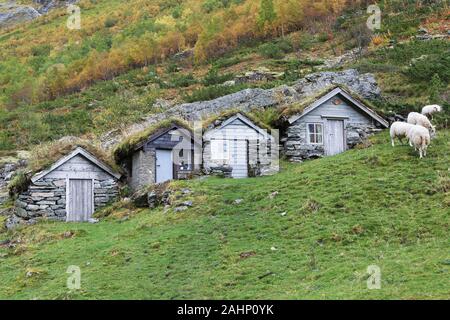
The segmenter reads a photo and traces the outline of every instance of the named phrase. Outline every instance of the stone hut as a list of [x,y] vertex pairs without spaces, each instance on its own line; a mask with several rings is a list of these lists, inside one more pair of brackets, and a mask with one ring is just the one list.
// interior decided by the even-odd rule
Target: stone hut
[[91,219],[93,212],[116,198],[118,194],[118,183],[120,175],[83,148],[79,147],[53,164],[49,169],[36,174],[31,178],[31,182],[26,191],[19,194],[15,203],[16,207],[16,215],[26,220],[34,219],[40,217],[71,222],[72,221],[87,221]]
[[219,118],[211,122],[207,127],[203,137],[203,166],[206,174],[218,174],[226,177],[241,178],[256,176],[273,174],[278,171],[278,155],[279,151],[277,139],[242,113],[237,113]]
[[348,90],[338,86],[329,89],[300,106],[296,106],[296,110],[288,120],[289,123],[284,140],[284,151],[286,156],[292,161],[301,161],[305,159],[324,156],[329,156],[341,153],[364,141],[368,136],[389,126],[388,122],[367,106],[369,104]]
[[116,149],[114,153],[117,161],[122,165],[127,172],[128,176],[128,182],[132,190],[137,190],[150,184],[161,183],[171,180],[187,179],[200,170],[200,159],[195,159],[195,149],[198,148],[197,154],[201,156],[201,144],[195,142],[193,131],[179,121],[174,121],[167,125],[163,125],[154,129],[151,128],[142,135],[134,142],[126,145],[129,150],[125,151],[121,148]]

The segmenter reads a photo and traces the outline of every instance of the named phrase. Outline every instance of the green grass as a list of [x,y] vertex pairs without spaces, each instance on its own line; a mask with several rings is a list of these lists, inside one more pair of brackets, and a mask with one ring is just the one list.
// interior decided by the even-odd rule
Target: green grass
[[[0,298],[36,299],[132,299],[284,299],[450,299],[448,283],[450,257],[448,247],[450,200],[448,171],[450,148],[449,144],[450,132],[445,130],[431,145],[428,157],[422,160],[407,146],[390,147],[386,133],[377,136],[371,148],[350,151],[338,156],[296,164],[283,163],[281,173],[275,176],[237,180],[214,178],[173,183],[173,189],[189,187],[194,193],[176,201],[193,200],[194,207],[182,213],[164,212],[162,208],[138,211],[124,208],[97,224],[42,223],[13,232],[0,234],[0,239],[20,240],[14,249],[0,248]],[[82,271],[81,290],[70,292],[66,287],[68,265],[78,265]],[[368,265],[379,265],[382,273],[382,289],[369,291],[366,286]],[[61,235],[70,230],[75,235],[65,238]],[[276,190],[279,194],[271,200],[269,195]],[[243,203],[233,204],[235,199],[243,199]],[[241,258],[241,253],[249,253],[247,258]]]

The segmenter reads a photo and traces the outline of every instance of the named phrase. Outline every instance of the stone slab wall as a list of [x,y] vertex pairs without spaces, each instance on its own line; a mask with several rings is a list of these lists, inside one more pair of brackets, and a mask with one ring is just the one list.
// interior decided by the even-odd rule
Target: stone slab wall
[[[264,143],[248,142],[248,173],[249,177],[252,177],[268,175],[272,175],[278,172],[278,168],[275,167],[270,155],[270,143]],[[232,176],[232,167],[227,161],[221,160],[211,160],[211,145],[210,141],[204,141],[203,156],[203,170],[205,174],[216,175],[222,176],[227,178]],[[267,152],[261,152],[261,150],[265,150]]]
[[132,168],[131,177],[129,177],[129,182],[130,186],[133,190],[137,190],[142,187],[156,182],[155,170],[156,166],[156,154],[155,150],[139,150],[133,154],[132,161]]
[[[28,190],[20,194],[16,200],[15,204],[16,208],[16,215],[26,220],[34,219],[40,217],[56,220],[60,220],[64,221],[66,218],[66,179],[41,179],[41,180],[29,186]],[[94,180],[94,208],[97,210],[118,197],[118,183],[113,179],[106,179],[104,180]]]
[[[298,162],[308,159],[325,156],[324,144],[318,145],[307,143],[307,132],[306,123],[300,121],[287,128],[284,146],[284,153],[291,161]],[[362,124],[356,123],[347,123],[345,129],[346,134],[347,148],[350,149],[361,143],[374,133],[381,130],[374,125],[366,123]]]

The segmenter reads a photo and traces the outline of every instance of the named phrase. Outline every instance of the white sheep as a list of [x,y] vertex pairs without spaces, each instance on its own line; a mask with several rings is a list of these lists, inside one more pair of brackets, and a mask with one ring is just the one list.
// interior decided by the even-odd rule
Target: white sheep
[[416,125],[419,125],[428,129],[431,136],[432,137],[434,137],[436,132],[435,128],[427,117],[419,113],[415,112],[411,112],[408,116],[407,121],[408,123]]
[[442,111],[442,107],[439,105],[427,105],[422,108],[422,115],[429,116],[431,116],[432,117],[434,113],[437,113]]
[[413,125],[406,122],[403,122],[397,121],[393,123],[392,124],[390,128],[390,135],[393,148],[395,146],[394,139],[398,138],[403,145],[403,143],[402,138],[406,137],[407,138],[408,129],[412,127]]
[[429,131],[424,127],[419,125],[415,125],[411,127],[408,130],[407,136],[409,140],[410,146],[414,147],[415,149],[419,151],[420,158],[423,158],[427,153],[427,149],[430,143],[431,139]]

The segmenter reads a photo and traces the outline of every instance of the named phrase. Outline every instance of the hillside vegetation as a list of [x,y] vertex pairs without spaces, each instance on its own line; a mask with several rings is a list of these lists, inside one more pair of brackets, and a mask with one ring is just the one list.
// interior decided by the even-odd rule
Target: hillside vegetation
[[[445,2],[379,1],[383,16],[382,29],[372,33],[364,27],[367,19],[366,8],[355,1],[352,6],[345,5],[343,0],[297,1],[263,0],[259,1],[241,0],[135,0],[129,1],[81,0],[81,30],[69,30],[66,26],[68,16],[64,9],[57,9],[33,22],[0,32],[0,151],[24,148],[67,135],[95,137],[115,128],[120,128],[140,120],[143,116],[162,111],[154,102],[160,98],[179,102],[207,100],[252,86],[265,88],[292,82],[319,68],[326,59],[340,55],[351,49],[361,47],[370,49],[351,65],[365,72],[374,72],[388,100],[380,102],[380,107],[395,112],[420,108],[425,103],[448,103],[449,75],[449,44],[448,40],[410,41],[421,25],[433,33],[445,33],[448,28],[448,7]],[[247,84],[225,87],[219,85],[238,74],[257,67],[267,67],[272,70],[286,72],[282,79],[270,82]],[[175,55],[181,52],[188,55],[182,59]]]
[[[110,215],[97,224],[65,224],[48,222],[0,234],[0,298],[31,299],[162,299],[283,299],[310,298],[339,299],[345,298],[424,299],[450,299],[448,283],[450,260],[448,247],[450,195],[450,178],[448,169],[450,150],[448,130],[441,132],[429,150],[429,156],[421,161],[409,146],[390,147],[387,134],[376,135],[370,148],[349,151],[340,155],[298,164],[283,163],[281,173],[275,176],[240,180],[213,178],[173,183],[170,188],[176,191],[173,204],[170,209],[139,210],[122,203],[101,212]],[[81,288],[78,292],[66,289],[67,269],[71,264],[81,267]],[[368,265],[376,265],[381,268],[382,286],[380,290],[368,290],[366,285]],[[173,210],[177,203],[192,199],[194,207],[176,214]],[[192,192],[183,196],[181,191],[187,188]]]

